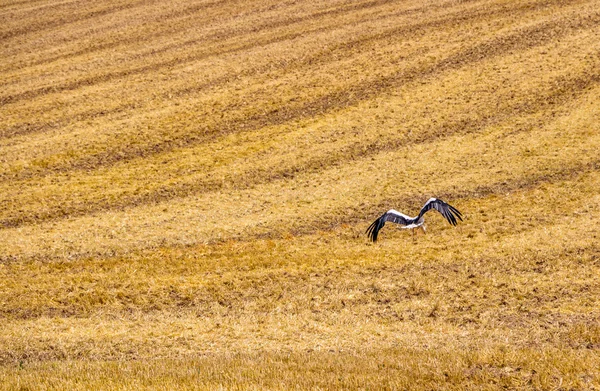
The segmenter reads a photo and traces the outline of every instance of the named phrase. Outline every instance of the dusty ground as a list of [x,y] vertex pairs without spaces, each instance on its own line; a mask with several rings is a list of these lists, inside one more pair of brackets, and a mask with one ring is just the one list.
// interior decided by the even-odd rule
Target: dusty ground
[[[600,157],[600,3],[593,1],[260,1],[27,1],[0,3],[0,389],[503,389],[600,389]],[[432,212],[426,216],[429,233],[412,238],[411,233],[386,225],[377,244],[368,243],[364,230],[382,212],[392,207],[413,216],[430,196],[442,198],[464,213],[465,219],[456,229]]]

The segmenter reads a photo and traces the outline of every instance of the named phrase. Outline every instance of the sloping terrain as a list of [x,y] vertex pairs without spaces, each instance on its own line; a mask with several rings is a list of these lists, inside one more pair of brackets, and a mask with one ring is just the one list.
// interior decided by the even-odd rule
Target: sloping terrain
[[[308,1],[94,1],[9,0],[0,4],[0,299],[0,386],[6,389],[291,389],[592,389],[600,385],[600,3],[594,0]],[[393,207],[413,216],[432,195],[443,199],[461,210],[465,219],[455,229],[434,212],[427,213],[428,234],[416,236],[386,224],[376,244],[369,243],[363,231],[384,211]]]

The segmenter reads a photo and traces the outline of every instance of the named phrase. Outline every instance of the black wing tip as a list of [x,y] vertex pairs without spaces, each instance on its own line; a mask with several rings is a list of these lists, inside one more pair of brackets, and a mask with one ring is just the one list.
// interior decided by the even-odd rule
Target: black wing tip
[[366,234],[370,236],[371,232],[372,231],[374,226],[376,222],[376,221],[372,223],[371,223],[365,232]]
[[452,206],[448,204],[449,209],[462,221],[463,221],[462,218],[463,217],[461,212],[459,210]]
[[[446,207],[446,209],[442,214],[451,225],[457,226],[458,220],[463,221],[463,216],[461,212],[457,209],[451,205],[444,201],[438,198],[432,197],[431,201],[440,203],[444,207]],[[445,208],[440,208],[443,209]]]
[[366,232],[368,236],[371,240],[372,242],[376,242],[378,237],[378,233],[381,228],[382,228],[383,224],[382,224],[385,213],[377,219],[367,228]]
[[453,225],[456,226],[457,224],[457,217],[458,219],[458,220],[463,221],[462,215],[460,211],[459,211],[455,208],[449,205],[449,214],[452,216],[453,220]]
[[373,243],[376,243],[377,241],[377,236],[378,236],[376,232],[374,232],[371,238],[370,238]]

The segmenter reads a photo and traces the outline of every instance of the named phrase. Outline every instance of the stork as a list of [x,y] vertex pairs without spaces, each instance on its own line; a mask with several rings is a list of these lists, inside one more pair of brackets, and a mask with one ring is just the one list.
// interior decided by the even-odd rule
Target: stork
[[377,242],[378,233],[384,226],[386,222],[392,222],[401,225],[401,228],[406,229],[412,229],[414,237],[414,228],[421,228],[425,233],[424,214],[429,210],[434,209],[441,213],[448,222],[454,226],[457,226],[457,218],[462,222],[462,215],[457,209],[441,200],[434,198],[430,198],[424,205],[416,217],[410,217],[393,209],[389,210],[383,214],[369,226],[366,232],[367,234],[373,242]]

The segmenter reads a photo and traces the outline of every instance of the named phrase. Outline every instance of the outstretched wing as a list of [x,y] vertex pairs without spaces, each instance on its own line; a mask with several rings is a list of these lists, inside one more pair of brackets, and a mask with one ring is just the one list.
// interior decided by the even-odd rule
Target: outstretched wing
[[428,210],[434,209],[441,213],[446,219],[449,223],[455,226],[457,225],[457,218],[462,222],[462,215],[457,209],[441,200],[434,198],[430,198],[425,204],[421,210],[419,214],[417,219],[422,217]]
[[392,209],[387,212],[383,214],[368,227],[366,231],[367,234],[373,242],[377,242],[378,233],[383,227],[387,221],[395,223],[402,225],[407,225],[415,221],[413,219]]

